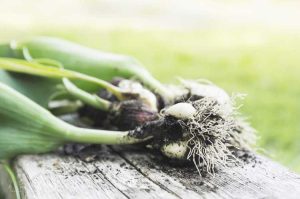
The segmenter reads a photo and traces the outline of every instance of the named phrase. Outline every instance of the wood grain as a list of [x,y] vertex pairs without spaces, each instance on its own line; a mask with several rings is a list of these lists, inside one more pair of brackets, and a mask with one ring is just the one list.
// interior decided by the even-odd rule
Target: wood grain
[[103,147],[98,152],[98,157],[96,161],[87,163],[71,156],[62,156],[55,154],[48,154],[35,156],[31,155],[27,155],[17,158],[15,165],[18,178],[20,182],[23,198],[30,199],[79,199],[84,198],[88,199],[107,198],[185,198],[189,199],[196,198],[287,198],[293,199],[299,198],[300,194],[300,177],[280,165],[269,160],[269,159],[258,156],[255,161],[241,166],[219,171],[213,176],[202,176],[201,178],[192,165],[188,167],[176,166],[166,161],[162,162],[161,155],[130,147]]
[[76,158],[70,156],[64,157],[52,154],[36,156],[29,155],[20,157],[16,160],[15,166],[22,189],[23,198],[34,199],[64,199],[68,198],[72,199],[83,198],[87,199],[104,198],[139,198],[143,195],[143,198],[179,198],[172,193],[170,193],[148,179],[130,165],[127,165],[126,161],[118,155],[106,147],[99,152],[99,160],[95,162],[89,163],[84,162]]
[[183,198],[198,198],[189,191],[193,191],[197,193],[203,198],[286,198],[299,198],[300,194],[300,176],[292,172],[280,165],[266,158],[256,155],[252,162],[224,170],[217,171],[214,176],[205,176],[200,177],[197,171],[191,167],[176,167],[167,163],[163,164],[157,164],[157,155],[143,152],[130,148],[126,150],[115,147],[115,151],[118,151],[123,158],[124,158],[156,183],[161,184],[167,189],[171,190]]
[[[176,162],[167,160],[159,154],[141,148],[129,146],[116,147],[102,146],[96,150],[97,157],[95,161],[88,162],[83,161],[76,157],[56,154],[32,155],[26,155],[18,157],[15,161],[14,166],[19,182],[23,199],[86,199],[139,198],[145,199],[150,198],[179,198],[194,199],[198,198],[217,199],[221,199],[234,198],[238,199],[273,198],[297,199],[300,198],[300,176],[290,171],[284,167],[264,157],[257,155],[248,163],[238,166],[231,167],[227,169],[219,170],[214,175],[200,176],[194,166],[181,165]],[[7,177],[0,167],[0,184],[5,185],[9,185]],[[74,123],[76,116],[67,116],[64,119]],[[5,191],[6,198],[14,198],[13,192]]]

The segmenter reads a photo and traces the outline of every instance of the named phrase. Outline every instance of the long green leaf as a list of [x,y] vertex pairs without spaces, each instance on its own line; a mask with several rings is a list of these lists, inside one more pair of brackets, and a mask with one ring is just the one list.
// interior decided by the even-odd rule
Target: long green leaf
[[69,78],[73,78],[79,76],[79,74],[75,72],[70,71],[60,68],[48,66],[33,62],[30,62],[18,59],[10,58],[0,58],[0,68],[10,71],[35,75],[47,77],[60,78],[66,77]]
[[90,76],[77,72],[56,67],[49,66],[34,62],[30,62],[23,60],[11,58],[0,58],[0,69],[3,69],[9,71],[34,75],[51,78],[57,78],[61,79],[64,78],[81,80],[93,83],[112,92],[114,94],[120,99],[123,99],[122,91],[117,87],[103,80]]
[[[171,92],[162,84],[157,80],[136,60],[130,57],[116,54],[108,53],[82,46],[62,39],[49,37],[35,37],[25,41],[17,41],[10,44],[0,45],[0,57],[11,57],[24,59],[24,50],[25,48],[33,59],[46,58],[56,60],[64,65],[64,68],[75,71],[108,81],[117,76],[121,77],[130,78],[134,77],[148,87],[162,96],[166,103],[172,103],[174,97],[172,92]],[[79,87],[87,91],[94,91],[98,88],[93,84],[86,82],[80,82]]]
[[0,82],[4,83],[8,85],[24,95],[28,97],[40,105],[46,108],[48,107],[48,104],[53,95],[59,91],[61,91],[60,90],[58,86],[61,82],[57,79],[51,79],[42,77],[26,75],[26,74],[11,73],[0,69]]

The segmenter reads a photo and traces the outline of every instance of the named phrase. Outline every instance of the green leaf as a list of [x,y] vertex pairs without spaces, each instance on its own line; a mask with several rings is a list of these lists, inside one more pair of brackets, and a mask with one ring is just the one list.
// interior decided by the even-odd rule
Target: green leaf
[[63,83],[67,91],[77,99],[78,99],[87,104],[95,108],[106,111],[110,108],[111,103],[110,102],[106,100],[101,98],[95,94],[91,94],[87,92],[86,92],[79,88],[66,78],[63,78]]
[[62,77],[73,78],[79,77],[82,76],[78,73],[60,68],[43,65],[36,62],[30,62],[22,60],[11,58],[0,58],[0,68],[4,69],[5,70],[16,72],[23,73],[40,76],[56,78],[64,78]]
[[45,65],[35,62],[30,62],[23,60],[11,58],[0,58],[0,68],[9,71],[34,75],[51,78],[57,78],[61,79],[64,78],[81,80],[96,84],[97,85],[101,87],[106,89],[114,94],[118,99],[122,100],[124,97],[121,90],[117,87],[103,80],[90,76],[77,72],[56,67],[56,66],[52,67],[52,66]]
[[26,75],[26,74],[13,73],[5,71],[0,69],[0,82],[4,83],[15,89],[19,92],[28,97],[40,105],[46,108],[48,107],[48,104],[53,95],[59,91],[60,90],[58,86],[61,82],[55,79],[51,79],[42,77]]
[[20,191],[18,183],[15,172],[13,171],[13,167],[8,163],[10,162],[5,162],[4,161],[3,166],[5,170],[9,176],[12,182],[14,188],[16,199],[21,199]]
[[15,90],[0,82],[0,160],[4,160],[12,158],[17,155],[27,153],[42,153],[51,151],[66,142],[90,143],[101,144],[130,144],[145,141],[141,139],[137,139],[129,135],[129,132],[98,130],[79,128],[66,123],[53,115],[48,111]]
[[[52,37],[35,37],[25,41],[15,41],[5,45],[0,46],[0,57],[13,57],[23,59],[26,57],[26,50],[32,59],[48,58],[49,59],[56,60],[64,65],[64,68],[75,71],[108,81],[115,77],[134,78],[143,83],[144,85],[162,96],[167,104],[172,102],[174,95],[162,84],[157,80],[136,60],[134,58],[122,55],[104,52],[94,49],[88,48],[66,40]],[[94,84],[90,84],[89,82],[76,82],[76,85],[87,91],[96,91],[97,89]],[[25,56],[24,53],[24,48],[25,50]]]
[[39,153],[53,150],[63,142],[62,133],[58,128],[59,124],[58,122],[56,126],[57,119],[49,112],[36,104],[35,103],[4,84],[0,83],[0,155],[0,159],[8,159],[15,156],[16,154],[25,153]]

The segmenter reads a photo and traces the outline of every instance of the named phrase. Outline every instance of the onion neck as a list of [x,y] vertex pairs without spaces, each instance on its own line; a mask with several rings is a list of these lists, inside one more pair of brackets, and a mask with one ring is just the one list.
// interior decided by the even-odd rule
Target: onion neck
[[166,86],[152,76],[148,71],[144,70],[142,70],[139,74],[139,80],[149,88],[162,97],[164,102],[166,105],[173,104],[174,99],[175,97],[173,93],[168,90]]

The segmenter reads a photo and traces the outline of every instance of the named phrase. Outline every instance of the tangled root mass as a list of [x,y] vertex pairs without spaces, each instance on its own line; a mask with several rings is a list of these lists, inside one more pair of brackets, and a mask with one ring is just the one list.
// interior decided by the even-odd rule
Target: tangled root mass
[[216,167],[227,167],[231,165],[236,165],[240,163],[240,160],[234,155],[237,150],[248,150],[253,143],[255,143],[255,130],[250,127],[247,122],[240,118],[236,109],[229,110],[224,108],[224,105],[219,104],[214,98],[206,97],[190,103],[196,108],[197,112],[195,115],[182,123],[185,130],[185,136],[188,141],[189,151],[186,159],[193,161],[199,173],[204,172],[212,174],[214,173]]

